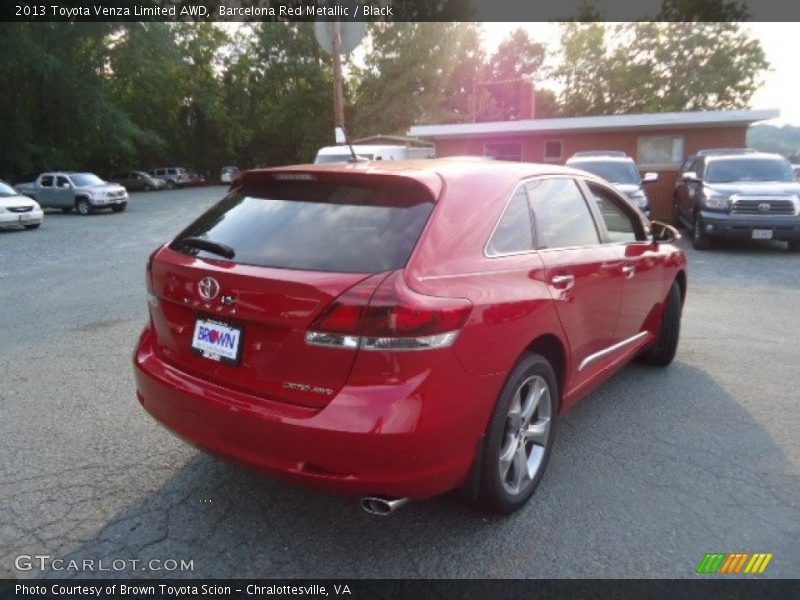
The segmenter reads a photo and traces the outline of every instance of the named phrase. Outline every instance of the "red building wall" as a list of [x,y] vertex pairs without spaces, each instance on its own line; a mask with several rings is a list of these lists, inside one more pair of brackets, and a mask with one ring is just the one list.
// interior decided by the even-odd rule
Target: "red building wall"
[[[484,155],[484,144],[489,143],[513,142],[522,144],[522,161],[529,162],[562,164],[576,152],[594,150],[621,150],[639,162],[638,145],[640,136],[680,135],[684,137],[684,159],[692,153],[704,148],[731,147],[745,147],[747,126],[737,126],[678,129],[662,129],[608,132],[564,133],[493,136],[434,140],[438,157],[461,155]],[[672,196],[678,166],[658,169],[643,167],[643,169],[657,171],[660,179],[646,187],[653,206],[653,218],[670,219]],[[562,141],[562,157],[557,160],[544,160],[544,145],[546,141]]]

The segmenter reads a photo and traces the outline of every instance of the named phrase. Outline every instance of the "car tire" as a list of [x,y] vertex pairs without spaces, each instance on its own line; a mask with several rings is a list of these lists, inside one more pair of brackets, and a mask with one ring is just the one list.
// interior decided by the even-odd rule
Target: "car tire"
[[167,189],[171,190],[175,189],[176,185],[174,181],[168,180],[166,185]]
[[145,184],[143,188],[144,193],[145,192],[149,192],[153,189],[149,184]]
[[656,366],[668,366],[673,360],[676,353],[679,339],[682,304],[681,292],[677,282],[673,282],[668,294],[657,337],[655,343],[641,355],[642,362]]
[[527,354],[515,366],[500,393],[487,430],[480,454],[477,458],[480,462],[477,502],[481,508],[495,514],[510,514],[523,506],[538,487],[547,465],[554,438],[556,418],[559,405],[559,392],[555,373],[547,359],[537,354]]
[[692,225],[691,236],[693,249],[701,251],[710,248],[710,241],[703,231],[702,226],[702,222],[699,215],[695,215]]
[[91,215],[94,209],[88,199],[84,198],[80,198],[76,200],[76,209],[80,215],[85,216]]
[[40,227],[41,223],[35,223],[37,224],[32,224],[24,225],[23,227],[26,229],[36,229]]
[[125,204],[111,206],[111,208],[113,212],[122,212],[126,211],[127,203],[123,203]]
[[678,208],[677,202],[673,199],[672,212],[672,222],[673,226],[679,229],[685,228],[681,220],[680,215]]
[[796,253],[800,252],[800,241],[790,241],[786,244],[788,244],[788,250],[791,252]]

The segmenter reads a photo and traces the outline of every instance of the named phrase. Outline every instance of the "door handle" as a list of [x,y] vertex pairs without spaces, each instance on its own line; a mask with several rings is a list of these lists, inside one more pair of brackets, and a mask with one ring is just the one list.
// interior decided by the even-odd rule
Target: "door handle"
[[636,270],[636,266],[634,265],[626,265],[621,268],[623,275],[627,278],[632,278],[634,275]]
[[575,275],[566,274],[564,275],[556,275],[551,278],[551,282],[554,287],[561,290],[565,290],[569,289],[574,286],[575,282]]

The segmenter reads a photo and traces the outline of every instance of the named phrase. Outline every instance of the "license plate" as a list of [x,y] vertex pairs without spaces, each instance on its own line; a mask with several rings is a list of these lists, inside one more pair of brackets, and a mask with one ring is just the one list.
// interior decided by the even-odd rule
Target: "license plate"
[[772,239],[773,235],[773,231],[770,229],[752,229],[752,239],[756,239],[767,240]]
[[19,222],[22,223],[31,220],[32,216],[33,215],[27,214],[23,214],[19,216]]
[[191,344],[192,349],[203,357],[220,362],[231,364],[238,364],[240,358],[242,337],[242,328],[210,319],[197,319],[195,326]]

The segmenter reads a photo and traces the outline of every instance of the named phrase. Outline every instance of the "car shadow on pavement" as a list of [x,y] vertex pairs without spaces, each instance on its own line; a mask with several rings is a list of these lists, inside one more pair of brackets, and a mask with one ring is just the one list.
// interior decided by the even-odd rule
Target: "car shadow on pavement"
[[[362,512],[356,501],[277,482],[200,453],[189,453],[189,460],[166,477],[162,485],[104,520],[105,524],[84,542],[70,545],[65,559],[141,560],[137,567],[107,572],[46,572],[45,577],[323,577],[327,578],[432,577],[691,577],[704,552],[775,552],[769,575],[799,576],[798,472],[743,399],[734,397],[705,372],[679,361],[664,370],[632,364],[560,419],[552,459],[542,484],[526,508],[509,517],[489,517],[462,504],[454,495],[407,505],[389,517],[374,517]],[[193,560],[193,570],[166,572],[146,568],[151,559]],[[102,511],[103,493],[80,511]],[[110,498],[119,490],[107,489]]]

